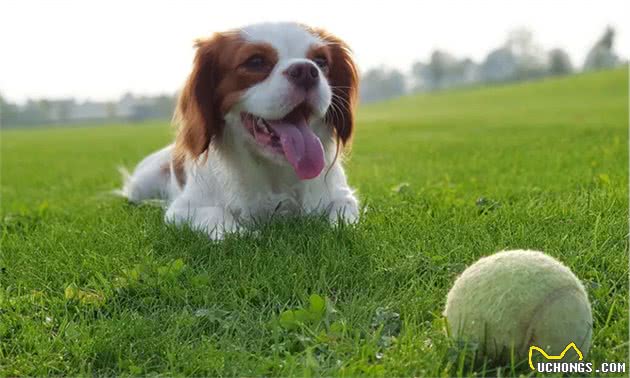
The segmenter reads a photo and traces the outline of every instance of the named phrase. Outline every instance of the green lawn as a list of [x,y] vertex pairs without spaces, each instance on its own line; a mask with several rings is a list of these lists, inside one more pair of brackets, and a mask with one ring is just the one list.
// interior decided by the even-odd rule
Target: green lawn
[[292,220],[263,226],[261,232],[212,244],[204,235],[163,225],[161,209],[147,205],[132,206],[108,193],[120,185],[117,165],[132,166],[148,153],[168,143],[173,133],[166,123],[2,131],[2,243],[0,257],[0,375],[140,375],[144,374],[241,376],[336,375],[428,376],[529,374],[526,367],[480,365],[445,336],[441,314],[449,288],[458,274],[480,257],[504,249],[540,249],[566,263],[585,284],[594,310],[594,339],[589,361],[628,361],[628,75],[625,69],[529,83],[421,95],[362,107],[347,172],[367,212],[356,227],[331,228],[318,220]]

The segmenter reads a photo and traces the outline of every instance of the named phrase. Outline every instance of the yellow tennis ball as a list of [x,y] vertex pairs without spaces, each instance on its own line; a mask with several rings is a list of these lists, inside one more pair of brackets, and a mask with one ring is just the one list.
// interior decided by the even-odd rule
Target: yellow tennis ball
[[[465,270],[456,280],[448,295],[444,313],[453,338],[476,344],[479,355],[498,361],[506,361],[512,355],[518,360],[526,359],[531,345],[541,348],[549,355],[560,355],[572,341],[585,356],[590,347],[592,332],[592,316],[590,304],[584,287],[571,270],[557,260],[539,251],[515,250],[500,252],[480,259]],[[572,350],[566,354],[566,358],[575,358],[576,353]]]

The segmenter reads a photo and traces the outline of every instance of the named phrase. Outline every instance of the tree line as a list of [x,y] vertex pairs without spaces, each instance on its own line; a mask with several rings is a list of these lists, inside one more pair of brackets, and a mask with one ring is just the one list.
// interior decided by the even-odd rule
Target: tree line
[[[482,62],[477,63],[468,58],[460,59],[449,53],[441,50],[434,51],[427,62],[415,62],[407,73],[384,67],[373,68],[362,74],[360,97],[363,103],[378,101],[411,93],[435,91],[456,87],[534,79],[549,76],[565,75],[580,71],[588,71],[615,67],[623,63],[614,51],[614,43],[615,31],[609,27],[590,50],[580,70],[574,67],[568,54],[559,48],[546,51],[537,44],[529,30],[519,29],[509,33],[503,45],[490,52]],[[138,121],[150,119],[169,119],[172,115],[176,100],[176,93],[156,96],[138,96],[128,93],[116,101],[104,102],[85,101],[80,103],[74,99],[51,99],[28,100],[23,106],[12,103],[0,96],[0,126],[24,126],[59,123],[67,124],[72,123],[126,121]]]
[[614,50],[614,29],[608,27],[589,52],[581,68],[576,68],[567,53],[558,47],[547,52],[537,44],[529,30],[519,29],[509,33],[503,45],[489,52],[483,61],[477,63],[468,58],[459,59],[446,51],[437,50],[432,53],[427,62],[420,61],[413,63],[408,73],[385,67],[381,67],[370,69],[362,75],[361,90],[361,101],[365,103],[378,101],[411,93],[426,92],[451,88],[483,84],[509,82],[535,79],[547,76],[567,75],[577,72],[613,68],[623,63]]
[[103,102],[89,101],[79,102],[72,98],[64,99],[49,99],[29,100],[23,105],[19,105],[9,102],[0,95],[0,125],[7,126],[25,126],[51,124],[62,124],[100,122],[130,122],[151,119],[163,119],[171,117],[174,109],[176,94],[167,94],[155,96],[135,96],[129,92],[116,101]]

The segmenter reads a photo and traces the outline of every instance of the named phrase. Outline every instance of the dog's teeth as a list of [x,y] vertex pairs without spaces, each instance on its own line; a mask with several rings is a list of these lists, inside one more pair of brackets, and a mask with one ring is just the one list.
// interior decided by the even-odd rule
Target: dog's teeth
[[261,126],[261,121],[258,117],[255,121],[254,125],[256,130],[261,132],[264,131],[262,127]]
[[255,125],[257,129],[261,132],[267,132],[267,131],[264,125],[264,121],[260,118],[257,118]]
[[273,134],[273,131],[265,120],[261,118],[257,118],[255,125],[256,129],[261,132],[264,133],[269,134]]
[[273,134],[273,130],[270,128],[269,124],[265,121],[263,121],[263,125],[265,129],[269,134]]

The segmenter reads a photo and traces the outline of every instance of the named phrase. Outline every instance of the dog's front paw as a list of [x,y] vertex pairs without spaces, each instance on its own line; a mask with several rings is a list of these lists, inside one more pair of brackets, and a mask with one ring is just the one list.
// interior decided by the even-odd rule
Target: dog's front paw
[[339,200],[333,201],[330,205],[328,213],[328,218],[330,223],[334,225],[341,223],[350,224],[354,224],[358,222],[359,218],[359,213],[358,204],[357,200],[353,197],[350,197]]
[[192,229],[206,233],[210,239],[216,241],[223,240],[226,234],[240,232],[242,229],[237,219],[229,213],[218,207],[199,207],[192,209],[185,207],[179,207],[171,206],[167,211],[165,215],[165,220],[169,223],[179,225],[186,224]]
[[220,241],[224,239],[226,235],[231,234],[240,234],[244,230],[237,222],[233,221],[225,222],[221,223],[214,223],[208,224],[205,228],[205,230],[211,240]]

